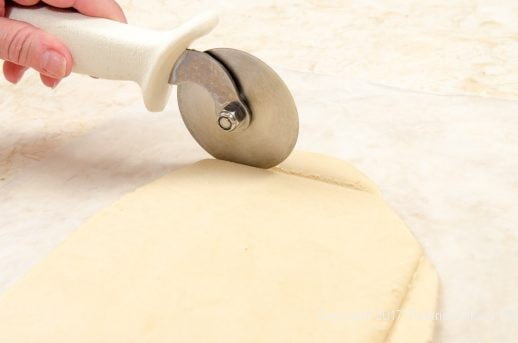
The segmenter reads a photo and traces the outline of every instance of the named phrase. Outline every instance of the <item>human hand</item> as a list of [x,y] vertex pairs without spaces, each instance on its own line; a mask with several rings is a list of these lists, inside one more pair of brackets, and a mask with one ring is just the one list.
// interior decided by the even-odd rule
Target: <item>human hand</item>
[[[40,73],[42,82],[47,86],[53,88],[57,86],[61,79],[69,75],[73,65],[73,59],[66,46],[55,37],[27,23],[13,20],[6,18],[6,0],[0,0],[0,59],[4,59],[3,72],[6,79],[13,83],[18,83],[28,68],[32,68]],[[79,12],[88,16],[101,17],[126,23],[125,15],[115,0],[14,0],[18,5],[31,6],[41,2],[60,8],[74,8]]]

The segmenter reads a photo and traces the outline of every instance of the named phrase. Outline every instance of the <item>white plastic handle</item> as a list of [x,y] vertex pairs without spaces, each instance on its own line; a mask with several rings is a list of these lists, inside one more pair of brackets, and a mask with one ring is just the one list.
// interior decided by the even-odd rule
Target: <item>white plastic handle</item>
[[148,110],[155,112],[162,111],[165,107],[169,98],[171,87],[169,83],[170,74],[177,60],[194,40],[208,33],[217,25],[218,19],[214,13],[206,13],[196,17],[173,31],[156,31],[111,21],[106,19],[87,17],[78,13],[45,7],[31,8],[13,7],[8,15],[12,19],[27,22],[56,36],[69,48],[74,60],[73,72],[106,79],[119,80],[129,80],[137,82],[142,88],[144,102]]

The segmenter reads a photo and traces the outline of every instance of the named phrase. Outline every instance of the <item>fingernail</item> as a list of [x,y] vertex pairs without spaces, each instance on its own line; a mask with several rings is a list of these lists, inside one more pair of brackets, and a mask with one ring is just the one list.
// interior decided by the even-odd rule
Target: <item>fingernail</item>
[[67,66],[67,62],[65,57],[55,51],[49,50],[44,53],[42,57],[42,70],[45,75],[55,78],[59,79],[65,77]]
[[61,80],[59,79],[54,80],[51,84],[51,88],[54,89],[58,86]]
[[18,84],[19,82],[22,78],[23,74],[19,73],[21,74],[16,75],[16,77],[12,80],[13,84]]
[[25,73],[26,69],[25,68],[20,70],[15,74],[15,75],[13,79],[10,81],[14,84],[18,84],[23,77]]

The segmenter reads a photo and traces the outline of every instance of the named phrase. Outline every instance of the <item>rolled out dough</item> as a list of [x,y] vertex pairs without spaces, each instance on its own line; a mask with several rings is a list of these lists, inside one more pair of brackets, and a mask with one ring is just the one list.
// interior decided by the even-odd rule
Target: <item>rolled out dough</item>
[[438,285],[437,275],[419,245],[400,219],[381,198],[375,186],[347,163],[313,154],[297,153],[280,166],[271,170],[263,170],[216,160],[206,160],[173,172],[129,194],[88,221],[0,298],[0,342],[41,342],[45,343],[76,342],[225,342],[431,342],[434,320],[423,315],[435,313]]

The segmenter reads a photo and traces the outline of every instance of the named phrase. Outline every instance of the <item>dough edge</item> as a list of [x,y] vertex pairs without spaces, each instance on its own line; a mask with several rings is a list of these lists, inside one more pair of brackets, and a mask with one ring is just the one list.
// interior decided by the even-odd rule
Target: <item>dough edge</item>
[[[431,262],[423,253],[420,258],[408,287],[397,317],[387,335],[385,343],[432,342],[435,329],[435,319],[424,319],[423,318],[437,315],[438,298],[440,283],[438,275]],[[336,185],[370,193],[381,197],[381,193],[375,184],[362,172],[348,162],[316,153],[306,152],[294,152],[287,160],[272,170],[279,172]],[[432,325],[428,325],[431,321]]]

